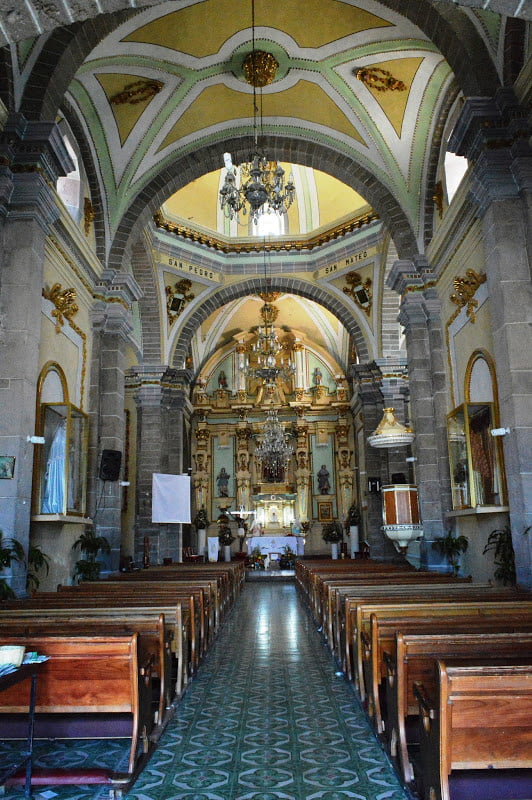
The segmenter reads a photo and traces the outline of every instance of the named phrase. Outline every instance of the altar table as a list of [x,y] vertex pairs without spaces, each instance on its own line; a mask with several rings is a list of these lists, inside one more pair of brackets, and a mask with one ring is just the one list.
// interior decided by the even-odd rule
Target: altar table
[[283,554],[285,546],[289,546],[292,551],[298,556],[304,556],[304,545],[305,541],[303,537],[291,536],[278,536],[264,535],[262,536],[252,537],[248,539],[248,555],[257,547],[260,549],[261,554],[278,553]]

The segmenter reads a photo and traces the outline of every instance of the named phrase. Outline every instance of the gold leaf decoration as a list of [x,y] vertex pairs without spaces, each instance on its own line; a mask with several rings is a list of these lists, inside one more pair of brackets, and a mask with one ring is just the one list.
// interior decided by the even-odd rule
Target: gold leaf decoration
[[146,101],[150,99],[161,91],[163,84],[157,80],[140,79],[126,85],[122,91],[114,95],[110,99],[111,104],[122,105],[127,104],[134,105]]
[[43,296],[54,304],[55,308],[52,312],[52,315],[56,321],[55,331],[59,334],[66,318],[71,324],[73,316],[77,313],[79,309],[76,303],[77,294],[75,289],[71,287],[63,289],[61,283],[55,283],[50,290],[44,289],[42,291]]
[[404,91],[408,88],[404,82],[396,78],[387,70],[377,67],[362,67],[357,69],[355,74],[356,78],[363,82],[367,87],[381,92],[390,91]]
[[351,296],[356,304],[369,316],[371,312],[372,302],[372,293],[371,288],[372,282],[370,278],[366,278],[364,281],[358,272],[351,272],[346,275],[346,281],[348,286],[343,287],[343,292]]
[[450,300],[461,308],[466,307],[466,313],[472,323],[476,321],[476,309],[478,306],[478,301],[473,298],[480,285],[486,281],[486,277],[485,273],[478,274],[474,269],[467,269],[465,277],[455,276],[453,283],[454,293],[450,295]]
[[165,286],[167,311],[167,315],[170,327],[173,324],[189,302],[194,299],[195,295],[189,291],[192,285],[191,281],[187,279],[183,279],[177,282],[173,288],[169,285]]

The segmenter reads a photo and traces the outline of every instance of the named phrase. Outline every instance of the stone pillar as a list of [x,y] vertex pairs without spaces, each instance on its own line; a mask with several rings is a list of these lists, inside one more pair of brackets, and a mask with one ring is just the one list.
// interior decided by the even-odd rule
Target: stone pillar
[[382,532],[383,518],[381,491],[370,487],[369,482],[370,478],[377,478],[381,485],[388,479],[388,466],[386,450],[371,447],[367,440],[377,427],[383,415],[382,376],[380,370],[375,362],[365,364],[350,366],[349,374],[356,382],[358,408],[353,408],[353,417],[360,411],[363,424],[365,448],[364,458],[365,474],[360,474],[360,491],[366,502],[367,511],[361,538],[369,544],[371,557],[378,560],[392,560],[396,558],[396,553],[392,545]]
[[446,422],[445,385],[443,370],[443,341],[438,299],[432,288],[431,273],[423,263],[419,267],[411,261],[395,261],[388,279],[389,286],[402,295],[399,319],[405,330],[412,416],[415,439],[412,447],[417,466],[417,481],[419,494],[420,514],[424,532],[421,549],[421,565],[427,567],[437,561],[432,546],[433,539],[443,534],[445,512],[451,508]]
[[[0,481],[0,528],[5,538],[17,538],[27,552],[29,538],[34,444],[27,443],[27,437],[35,433],[36,393],[40,336],[41,302],[45,241],[51,226],[58,216],[53,189],[57,178],[73,168],[56,125],[52,123],[29,123],[21,115],[9,119],[0,137],[0,215],[3,220],[0,260],[0,424],[0,453],[15,457],[14,479]],[[25,571],[14,564],[11,583],[17,593],[24,591]]]
[[182,474],[184,466],[184,428],[191,411],[188,395],[188,388],[191,382],[191,373],[187,370],[177,370],[162,366],[138,366],[128,372],[128,384],[136,390],[135,397],[137,408],[137,474],[135,552],[135,562],[142,562],[145,536],[149,539],[151,563],[158,563],[165,557],[170,557],[175,561],[182,561],[182,524],[152,524],[152,473]]
[[530,128],[526,110],[521,108],[511,89],[500,89],[494,98],[471,98],[466,101],[448,146],[455,152],[467,157],[473,165],[470,172],[472,193],[482,220],[485,247],[486,277],[489,292],[495,362],[497,376],[501,426],[511,429],[503,443],[511,524],[518,584],[532,588],[532,532],[527,536],[521,535],[532,523],[532,328],[530,323],[532,259],[532,152],[529,142]]
[[305,387],[305,348],[303,343],[297,340],[296,340],[293,347],[295,365],[296,369],[294,377],[294,385],[296,390],[304,391]]
[[102,299],[97,301],[91,312],[93,335],[89,396],[90,431],[89,436],[89,460],[88,503],[89,516],[93,518],[97,534],[106,538],[111,546],[110,556],[103,556],[106,570],[115,571],[119,569],[121,538],[122,489],[119,480],[102,482],[99,478],[99,466],[103,450],[116,450],[121,452],[124,459],[125,431],[124,397],[125,393],[125,352],[132,334],[131,305],[141,297],[141,291],[132,275],[126,274],[108,275],[98,286],[98,294]]

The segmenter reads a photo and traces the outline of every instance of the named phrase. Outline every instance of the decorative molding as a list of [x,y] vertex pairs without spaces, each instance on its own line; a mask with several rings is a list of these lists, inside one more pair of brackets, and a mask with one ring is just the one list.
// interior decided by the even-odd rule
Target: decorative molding
[[281,237],[264,242],[257,236],[256,240],[236,241],[225,240],[214,235],[201,234],[199,231],[168,221],[159,210],[153,217],[156,227],[181,238],[190,240],[224,253],[255,253],[311,250],[363,227],[380,219],[379,215],[375,211],[371,210],[316,235],[308,238],[294,239],[285,239]]
[[478,301],[473,298],[480,285],[486,281],[486,277],[485,273],[478,274],[473,268],[466,271],[466,277],[462,277],[458,276],[454,278],[453,285],[455,292],[451,294],[449,299],[460,308],[466,307],[466,313],[472,324],[476,319],[476,309],[478,306]]

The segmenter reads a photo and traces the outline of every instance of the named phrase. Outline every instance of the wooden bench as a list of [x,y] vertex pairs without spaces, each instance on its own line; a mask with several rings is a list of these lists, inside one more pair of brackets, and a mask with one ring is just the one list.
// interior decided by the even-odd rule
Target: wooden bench
[[[130,636],[30,636],[24,642],[27,649],[50,657],[39,673],[37,685],[35,735],[56,738],[131,738],[127,775],[118,775],[107,769],[98,769],[34,771],[32,783],[101,783],[123,785],[140,767],[147,757],[150,749],[149,736],[151,713],[151,671],[149,665],[142,665],[138,658],[138,638],[136,634]],[[27,692],[17,684],[0,694],[0,730],[3,738],[18,738],[18,723],[27,708]],[[0,644],[21,644],[21,638],[1,635]]]
[[532,602],[513,602],[467,601],[452,603],[417,603],[400,606],[362,606],[359,640],[361,644],[362,680],[367,707],[377,733],[383,734],[383,726],[379,688],[387,673],[385,654],[394,652],[396,633],[411,633],[434,632],[450,633],[454,632],[494,630],[496,624],[498,630],[525,630],[532,617]]
[[138,638],[137,648],[139,660],[142,665],[150,664],[157,699],[156,706],[152,715],[154,724],[164,726],[168,712],[177,696],[177,670],[173,668],[173,639],[175,632],[174,628],[165,624],[164,614],[156,613],[146,615],[121,613],[117,609],[112,617],[99,615],[96,610],[88,612],[58,609],[48,611],[37,616],[33,611],[31,617],[25,618],[17,612],[5,612],[0,614],[1,631],[3,636],[26,638],[37,636],[91,636],[128,635],[137,634]]
[[172,652],[176,660],[176,695],[181,694],[195,668],[196,658],[194,626],[195,608],[193,595],[186,600],[170,601],[166,598],[157,598],[141,596],[114,598],[108,596],[92,597],[88,595],[71,596],[67,593],[42,593],[31,599],[11,601],[3,604],[0,613],[0,619],[7,619],[8,615],[17,620],[29,620],[46,617],[52,613],[73,614],[78,613],[96,618],[125,618],[141,616],[157,617],[164,614],[165,626],[169,629],[165,634],[165,638],[171,641]]
[[532,665],[512,662],[494,665],[486,663],[476,665],[439,659],[435,666],[435,695],[431,698],[425,691],[422,684],[415,684],[419,705],[421,738],[420,761],[422,769],[420,787],[422,800],[471,800],[475,798],[510,798],[514,800],[529,800],[532,795]]
[[386,679],[386,710],[383,714],[384,728],[391,756],[397,758],[400,773],[406,784],[414,780],[413,767],[409,757],[408,744],[419,744],[418,717],[418,705],[414,692],[414,683],[422,683],[428,696],[436,696],[434,665],[437,660],[450,658],[464,660],[493,659],[502,660],[518,656],[532,659],[532,620],[528,631],[512,632],[493,632],[487,627],[483,632],[445,633],[446,628],[440,628],[439,632],[414,634],[396,633],[395,652],[385,654],[387,674]]

